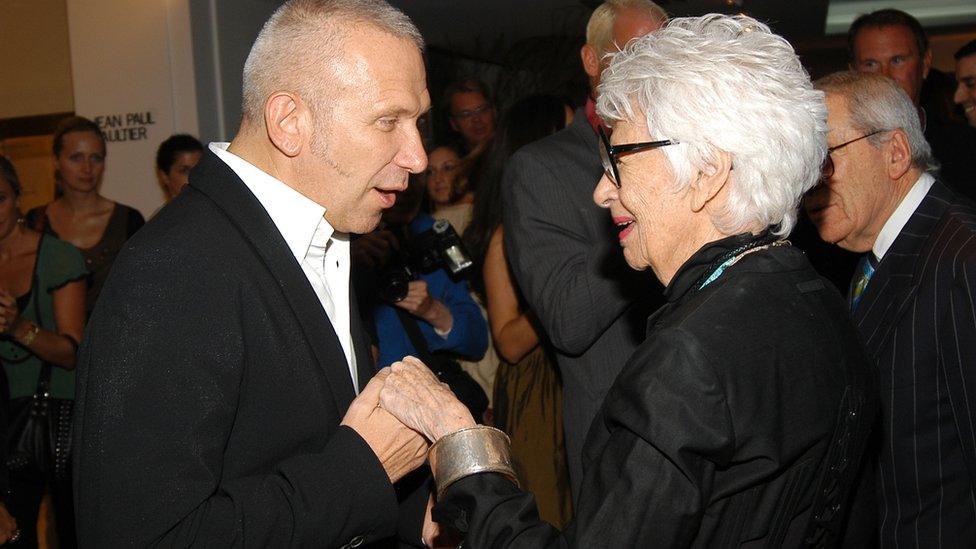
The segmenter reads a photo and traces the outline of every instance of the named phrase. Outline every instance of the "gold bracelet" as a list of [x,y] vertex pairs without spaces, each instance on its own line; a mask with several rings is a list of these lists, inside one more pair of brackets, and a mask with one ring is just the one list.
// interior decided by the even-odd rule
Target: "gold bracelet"
[[29,325],[27,332],[22,336],[20,341],[23,346],[28,348],[32,344],[39,333],[40,329],[38,325],[31,321],[26,321]]
[[439,498],[455,482],[470,475],[487,472],[502,474],[518,486],[518,482],[510,456],[510,439],[505,433],[495,428],[484,426],[475,426],[457,431],[444,436],[431,446],[428,456]]

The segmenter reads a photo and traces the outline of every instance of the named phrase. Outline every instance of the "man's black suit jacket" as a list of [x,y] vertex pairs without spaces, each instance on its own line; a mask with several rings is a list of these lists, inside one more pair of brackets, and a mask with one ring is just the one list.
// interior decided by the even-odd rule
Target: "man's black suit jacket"
[[[117,260],[89,324],[79,355],[74,470],[79,541],[86,547],[166,545],[211,547],[352,546],[394,534],[398,523],[397,495],[377,457],[357,433],[339,424],[355,394],[346,361],[338,339],[309,282],[270,217],[236,174],[209,151],[191,175],[189,186],[130,241]],[[352,325],[361,388],[373,373],[366,340],[354,308]]]
[[869,355],[878,362],[882,417],[876,494],[880,504],[879,522],[882,547],[976,547],[976,207],[937,181],[884,255],[853,316]]

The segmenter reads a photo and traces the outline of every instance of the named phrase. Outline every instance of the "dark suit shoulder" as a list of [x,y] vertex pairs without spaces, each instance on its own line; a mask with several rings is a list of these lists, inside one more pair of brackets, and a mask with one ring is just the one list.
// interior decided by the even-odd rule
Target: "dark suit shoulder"
[[[967,198],[944,188],[934,188],[926,200],[944,204],[944,210],[919,250],[924,260],[918,266],[924,269],[939,264],[943,268],[951,266],[954,273],[964,264],[969,270],[976,266],[976,204]],[[922,211],[922,206],[914,215],[926,215],[929,210]],[[911,223],[903,231],[911,230]]]
[[[164,208],[132,238],[127,243],[126,248],[120,259],[123,263],[134,261],[149,261],[163,263],[174,261],[204,262],[209,264],[226,261],[232,258],[241,238],[240,232],[216,205],[195,189],[187,186],[180,195]],[[227,264],[224,268],[231,268],[234,264]]]
[[[575,121],[572,125],[558,132],[520,148],[513,156],[521,161],[543,163],[552,170],[563,174],[578,170],[577,165],[584,165],[590,168],[583,173],[588,174],[600,167],[598,147],[598,138],[588,126],[582,126]],[[603,172],[601,167],[596,173]]]

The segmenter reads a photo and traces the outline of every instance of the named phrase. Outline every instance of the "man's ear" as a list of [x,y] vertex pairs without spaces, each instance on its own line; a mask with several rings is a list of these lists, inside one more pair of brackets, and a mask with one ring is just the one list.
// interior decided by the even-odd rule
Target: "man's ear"
[[889,179],[896,180],[902,177],[912,166],[912,153],[907,134],[901,129],[892,130],[892,138],[883,146],[885,166]]
[[289,92],[275,92],[266,100],[264,112],[266,131],[271,142],[281,153],[289,157],[295,157],[301,152],[306,138],[309,112],[299,96]]
[[600,74],[601,70],[600,61],[600,57],[597,51],[589,44],[584,44],[581,49],[580,53],[583,67],[587,75],[592,78],[597,78]]
[[168,188],[166,184],[167,180],[166,173],[157,167],[154,169],[158,182],[163,190],[168,194]]
[[732,168],[732,162],[731,155],[724,151],[717,151],[712,161],[707,164],[689,188],[692,210],[698,212],[705,208],[722,190],[728,181]]
[[922,58],[923,63],[922,64],[923,73],[922,74],[923,80],[927,78],[930,71],[932,65],[933,55],[931,49],[930,49],[925,52]]

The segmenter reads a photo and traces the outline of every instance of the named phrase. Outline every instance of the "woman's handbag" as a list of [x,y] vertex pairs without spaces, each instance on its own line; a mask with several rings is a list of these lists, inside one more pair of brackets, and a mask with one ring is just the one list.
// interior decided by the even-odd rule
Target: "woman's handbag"
[[65,478],[69,467],[71,440],[71,416],[73,403],[71,399],[51,398],[49,388],[52,365],[45,363],[41,369],[35,393],[31,396],[11,400],[9,414],[9,445],[7,464],[10,475],[24,479],[43,482]]

